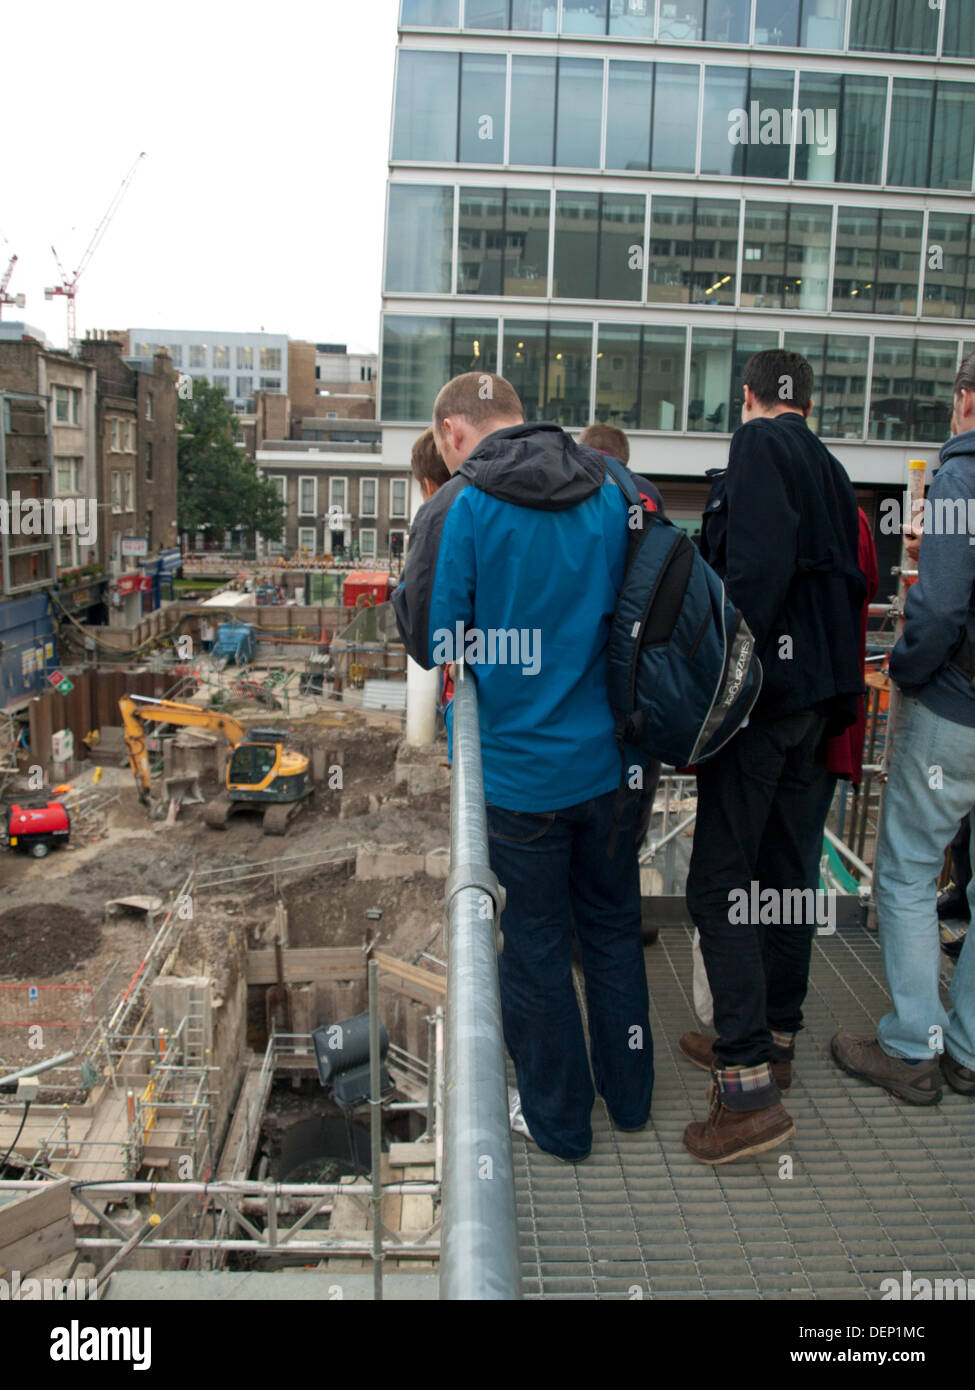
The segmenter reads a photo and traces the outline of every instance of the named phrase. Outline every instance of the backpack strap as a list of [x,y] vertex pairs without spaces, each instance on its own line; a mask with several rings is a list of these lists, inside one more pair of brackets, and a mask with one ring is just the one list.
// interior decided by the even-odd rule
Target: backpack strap
[[642,499],[629,471],[621,462],[605,454],[604,459],[606,471],[621,490],[629,503],[643,508]]
[[[615,711],[615,736],[620,756],[621,774],[614,803],[612,829],[607,848],[608,857],[613,858],[615,854],[627,788],[626,750],[624,743],[624,721],[622,715]],[[628,504],[640,508],[641,521],[645,511],[641,496],[627,468],[619,461],[606,454],[604,460],[606,471],[622,492]],[[634,554],[640,543],[641,533],[639,528],[629,528],[626,570],[628,572]],[[648,521],[656,517],[657,513],[646,513]]]

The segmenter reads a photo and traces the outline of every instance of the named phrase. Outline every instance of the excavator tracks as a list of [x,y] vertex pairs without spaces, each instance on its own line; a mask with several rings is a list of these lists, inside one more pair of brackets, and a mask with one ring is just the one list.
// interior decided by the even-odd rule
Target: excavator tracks
[[269,804],[265,810],[263,818],[263,834],[268,835],[284,835],[291,820],[297,815],[304,805],[307,798],[303,798],[292,802]]
[[229,796],[221,795],[216,798],[205,806],[203,814],[205,822],[210,828],[222,830],[226,829],[227,823],[236,808],[230,801]]

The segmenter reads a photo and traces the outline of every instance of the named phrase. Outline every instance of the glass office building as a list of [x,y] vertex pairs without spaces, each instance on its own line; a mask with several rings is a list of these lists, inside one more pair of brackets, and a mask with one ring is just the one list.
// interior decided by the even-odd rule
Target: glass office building
[[382,333],[381,418],[406,443],[429,421],[435,392],[452,374],[467,370],[500,371],[516,385],[530,417],[554,419],[574,431],[597,419],[619,425],[631,435],[631,466],[674,485],[664,491],[672,511],[694,511],[704,469],[726,463],[728,436],[740,420],[742,365],[755,350],[782,345],[807,355],[817,373],[813,425],[841,457],[864,496],[901,485],[910,456],[934,460],[947,432],[952,382],[961,356],[975,348],[975,0],[716,0],[402,0],[391,137]]

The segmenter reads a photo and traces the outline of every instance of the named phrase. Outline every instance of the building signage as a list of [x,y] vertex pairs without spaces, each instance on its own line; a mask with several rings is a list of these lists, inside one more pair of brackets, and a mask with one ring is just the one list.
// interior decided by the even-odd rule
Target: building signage
[[123,536],[121,539],[121,552],[123,556],[141,557],[148,555],[148,542],[147,538],[141,537],[127,537]]

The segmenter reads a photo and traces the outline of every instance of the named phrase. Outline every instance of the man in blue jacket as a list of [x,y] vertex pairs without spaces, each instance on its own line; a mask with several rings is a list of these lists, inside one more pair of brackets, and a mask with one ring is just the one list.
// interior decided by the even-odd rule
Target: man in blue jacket
[[[606,648],[624,570],[628,536],[626,499],[607,475],[603,458],[551,423],[525,423],[521,403],[510,383],[497,376],[469,372],[450,381],[436,399],[433,424],[436,443],[452,477],[416,514],[402,583],[392,600],[408,653],[425,668],[464,657],[476,680],[492,869],[506,890],[500,982],[505,1040],[515,1065],[524,1122],[537,1145],[564,1160],[579,1161],[591,1152],[593,1079],[614,1123],[625,1130],[643,1127],[649,1114],[654,1074],[642,940],[636,827],[641,798],[637,789],[626,795],[613,857],[608,850],[622,768],[606,686]],[[572,976],[572,928],[577,936],[586,988],[592,1075]]]
[[962,818],[975,803],[975,399],[975,353],[963,362],[955,381],[951,439],[940,450],[941,465],[928,492],[917,580],[907,595],[903,632],[890,657],[890,674],[904,695],[893,736],[890,776],[884,794],[875,873],[880,940],[893,1007],[879,1022],[876,1038],[859,1039],[847,1032],[837,1033],[831,1046],[835,1060],[846,1071],[915,1104],[932,1105],[942,1099],[942,1077],[957,1093],[975,1095],[975,950],[966,938],[951,982],[949,1011],[942,1006],[939,990],[940,950],[936,887],[945,852]]

